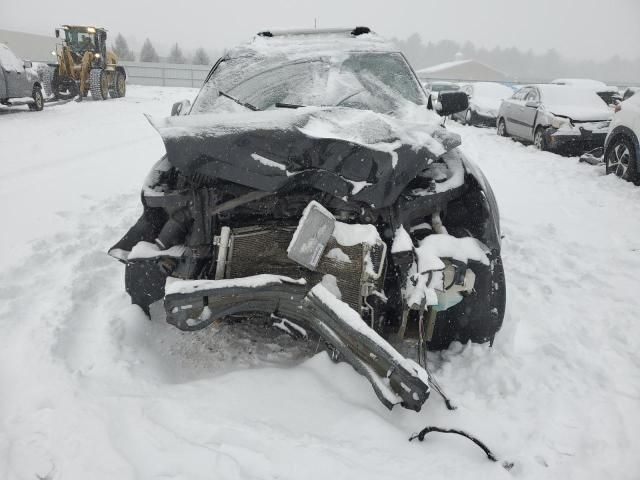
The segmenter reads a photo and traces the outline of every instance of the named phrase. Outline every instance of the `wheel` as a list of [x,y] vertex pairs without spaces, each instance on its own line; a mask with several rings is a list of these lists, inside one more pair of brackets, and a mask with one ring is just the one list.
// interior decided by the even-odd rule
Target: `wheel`
[[109,90],[109,95],[110,93],[111,98],[120,98],[125,96],[126,92],[126,76],[119,71],[116,71],[113,77],[113,81]]
[[44,100],[41,88],[39,87],[34,87],[32,95],[34,102],[28,105],[30,110],[35,111],[39,111],[43,110],[44,104]]
[[506,129],[506,125],[504,119],[500,118],[498,122],[497,130],[497,134],[498,136],[507,137],[509,136]]
[[58,66],[53,71],[51,85],[54,97],[58,100],[69,100],[78,95],[78,87],[75,81],[69,76],[60,76]]
[[632,142],[625,136],[619,135],[609,146],[605,155],[606,169],[607,174],[613,173],[620,178],[632,182],[638,181],[638,162],[637,153]]
[[106,100],[108,97],[109,86],[108,83],[108,77],[105,71],[99,68],[95,68],[90,71],[90,78],[89,76],[91,96],[93,100]]
[[534,137],[534,146],[538,149],[542,151],[544,151],[548,150],[547,143],[544,134],[544,129],[543,127],[539,127],[536,131]]
[[438,312],[436,319],[432,338],[428,345],[428,350],[439,350],[447,348],[452,341],[481,343],[492,342],[496,334],[501,328],[505,311],[506,301],[506,285],[503,265],[499,253],[492,253],[490,257],[490,265],[485,265],[478,262],[469,262],[470,267],[476,275],[474,293],[467,296],[458,304],[444,311]]
[[465,124],[468,125],[473,125],[473,124],[475,120],[475,116],[472,110],[471,109],[467,109],[465,116]]

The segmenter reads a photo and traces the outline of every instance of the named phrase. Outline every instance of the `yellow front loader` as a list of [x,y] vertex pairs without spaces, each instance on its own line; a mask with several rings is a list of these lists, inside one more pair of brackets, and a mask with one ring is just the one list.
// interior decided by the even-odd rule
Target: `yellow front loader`
[[[81,100],[91,92],[91,97],[95,100],[105,100],[110,96],[115,99],[126,95],[126,72],[123,66],[117,64],[117,56],[106,48],[107,30],[98,27],[63,25],[64,37],[62,42],[53,53],[57,58],[57,63],[52,64],[44,79],[45,92],[57,99],[70,99],[76,96]],[[56,37],[60,38],[60,29],[56,29]]]

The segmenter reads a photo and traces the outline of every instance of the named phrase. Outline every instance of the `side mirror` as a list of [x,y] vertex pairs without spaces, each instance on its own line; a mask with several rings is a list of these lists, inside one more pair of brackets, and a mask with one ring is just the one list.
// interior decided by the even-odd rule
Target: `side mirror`
[[171,111],[171,116],[177,116],[186,115],[190,109],[191,105],[190,101],[185,99],[185,100],[180,101],[173,104]]
[[55,29],[55,34],[56,38],[59,38],[60,37],[60,33],[59,29]]
[[32,68],[32,62],[28,60],[24,61],[24,66],[25,70],[27,68]]
[[[436,102],[436,112],[442,116],[446,116],[466,110],[469,105],[469,101],[467,94],[461,91],[453,91],[449,92],[442,92],[440,93]],[[438,103],[440,104],[438,109]]]
[[536,108],[536,109],[540,106],[540,102],[539,101],[535,101],[529,100],[530,101],[526,101],[525,106],[531,108]]

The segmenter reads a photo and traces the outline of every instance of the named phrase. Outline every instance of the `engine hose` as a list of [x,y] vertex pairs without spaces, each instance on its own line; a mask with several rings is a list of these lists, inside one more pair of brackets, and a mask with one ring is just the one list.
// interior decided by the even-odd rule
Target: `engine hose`
[[[417,434],[415,434],[409,438],[409,442],[417,438],[420,441],[424,441],[425,436],[430,432],[449,433],[460,435],[470,440],[483,450],[489,460],[496,462],[500,461],[491,450],[481,441],[475,437],[464,431],[456,429],[449,429],[433,426],[426,427]],[[506,470],[510,470],[514,465],[514,463],[506,461],[501,464]]]

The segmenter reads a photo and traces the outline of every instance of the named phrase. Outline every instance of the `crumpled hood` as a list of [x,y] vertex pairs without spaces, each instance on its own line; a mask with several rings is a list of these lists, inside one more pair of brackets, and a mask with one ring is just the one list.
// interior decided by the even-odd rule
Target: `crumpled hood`
[[611,120],[613,113],[603,101],[602,108],[589,106],[568,105],[558,104],[547,104],[546,107],[548,111],[557,116],[567,117],[576,121],[600,121]]
[[[327,108],[307,107],[296,109],[281,109],[253,112],[177,116],[159,119],[148,118],[164,140],[169,162],[186,175],[203,175],[213,178],[220,178],[266,192],[275,192],[294,183],[300,186],[308,185],[336,196],[367,203],[377,208],[391,205],[409,182],[437,158],[460,144],[460,137],[435,124],[426,123],[424,118],[413,117],[402,119],[370,111],[336,107]],[[423,108],[427,116],[432,114]]]

